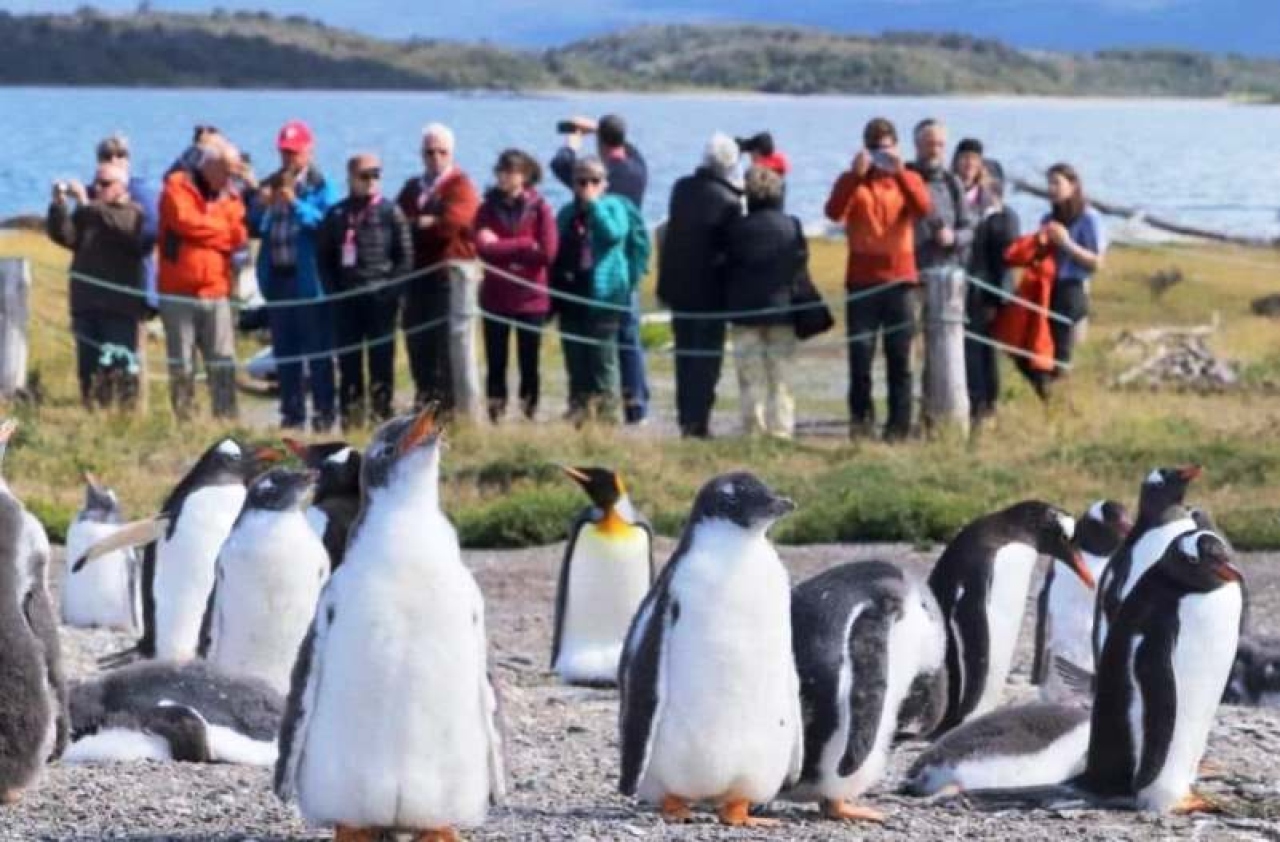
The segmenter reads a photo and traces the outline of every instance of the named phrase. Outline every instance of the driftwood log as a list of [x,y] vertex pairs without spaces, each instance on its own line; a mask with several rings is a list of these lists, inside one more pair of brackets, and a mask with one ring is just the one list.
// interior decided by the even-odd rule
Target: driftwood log
[[1116,351],[1121,352],[1134,352],[1140,355],[1140,361],[1117,376],[1113,383],[1119,387],[1171,388],[1198,391],[1220,391],[1236,387],[1239,383],[1239,375],[1231,363],[1218,359],[1208,347],[1208,339],[1219,327],[1219,316],[1215,313],[1211,324],[1191,327],[1162,327],[1123,332],[1116,341]]

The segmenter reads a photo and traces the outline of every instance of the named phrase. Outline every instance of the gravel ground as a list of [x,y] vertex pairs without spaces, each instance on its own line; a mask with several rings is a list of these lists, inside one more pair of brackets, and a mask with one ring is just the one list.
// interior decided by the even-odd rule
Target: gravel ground
[[[945,840],[967,838],[1026,840],[1052,834],[1063,840],[1280,839],[1280,712],[1223,707],[1207,752],[1224,776],[1201,784],[1204,791],[1226,805],[1225,815],[1169,818],[1085,809],[1009,810],[976,803],[927,804],[890,794],[919,745],[900,746],[889,779],[867,801],[890,814],[885,825],[845,827],[818,820],[812,805],[774,804],[771,811],[784,825],[768,831],[722,829],[707,814],[690,825],[666,826],[650,810],[617,796],[616,693],[559,686],[545,668],[550,643],[555,574],[562,546],[523,551],[465,553],[486,595],[493,656],[506,698],[511,794],[507,805],[494,811],[487,826],[466,835],[471,840],[783,839],[794,840],[860,839]],[[227,766],[153,763],[128,766],[51,766],[41,784],[14,807],[0,809],[0,840],[319,840],[329,835],[309,829],[270,793],[267,770]],[[783,555],[796,581],[835,563],[864,558],[895,558],[923,572],[934,556],[901,547],[830,546],[784,550]],[[1252,583],[1253,621],[1259,633],[1280,634],[1280,586],[1276,555],[1252,555],[1242,560]],[[65,653],[71,676],[88,675],[97,656],[121,647],[127,640],[111,633],[64,630]],[[1028,698],[1030,615],[1008,697]]]

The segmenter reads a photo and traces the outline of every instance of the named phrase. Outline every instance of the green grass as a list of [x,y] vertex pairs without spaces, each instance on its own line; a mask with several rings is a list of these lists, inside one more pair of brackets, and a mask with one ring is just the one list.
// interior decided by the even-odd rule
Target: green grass
[[[678,533],[698,486],[718,472],[749,468],[796,499],[801,508],[778,528],[779,540],[794,543],[885,540],[943,542],[970,518],[1032,496],[1079,510],[1103,495],[1132,503],[1139,481],[1152,466],[1198,461],[1208,470],[1191,497],[1210,511],[1240,548],[1280,548],[1280,400],[1272,384],[1280,381],[1280,327],[1247,311],[1250,299],[1275,290],[1280,255],[1215,249],[1163,252],[1119,248],[1094,286],[1094,323],[1064,400],[1046,411],[1009,366],[1005,371],[1005,399],[997,426],[973,441],[923,440],[896,447],[818,435],[791,443],[727,437],[704,443],[614,429],[574,430],[558,421],[450,430],[444,470],[444,501],[467,547],[509,547],[557,541],[585,499],[559,471],[558,464],[604,464],[620,469],[637,503],[662,534]],[[148,409],[137,416],[87,415],[78,406],[67,336],[51,326],[65,324],[65,278],[43,270],[35,276],[32,370],[39,373],[44,398],[39,404],[8,408],[24,420],[6,463],[8,480],[57,537],[81,500],[80,471],[89,468],[117,487],[131,515],[151,512],[197,452],[226,430],[206,419],[181,428],[168,417],[163,383],[152,383]],[[1130,364],[1110,349],[1123,329],[1207,322],[1215,310],[1222,322],[1210,345],[1243,367],[1245,388],[1225,395],[1114,390],[1109,379]],[[845,371],[840,353],[801,354],[796,369],[812,374],[797,394],[801,418],[840,419]],[[814,243],[813,273],[832,301],[839,292],[843,245]],[[47,263],[65,264],[65,256],[38,236],[0,236],[0,254],[24,254]],[[1155,301],[1142,281],[1149,272],[1172,265],[1180,265],[1189,278]],[[558,342],[545,343],[544,369],[550,390],[544,415],[555,415],[560,362]],[[651,356],[660,402],[671,403],[669,356]],[[726,366],[717,411],[735,417],[736,383],[731,364]],[[648,326],[645,344],[659,348],[669,341],[668,327]],[[246,416],[269,419],[270,407],[246,398]],[[270,441],[271,430],[241,429],[242,436]]]

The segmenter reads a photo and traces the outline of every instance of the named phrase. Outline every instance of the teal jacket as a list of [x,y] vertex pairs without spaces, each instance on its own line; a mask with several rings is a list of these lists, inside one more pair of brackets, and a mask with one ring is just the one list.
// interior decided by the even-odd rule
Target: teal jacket
[[[270,229],[275,216],[258,201],[256,191],[252,196],[247,213],[249,231],[262,240],[256,265],[259,289],[266,300],[271,301],[295,295],[302,298],[320,298],[324,296],[316,264],[316,238],[319,227],[329,209],[339,198],[336,191],[318,170],[311,168],[305,176],[292,205],[292,210],[298,221],[299,235],[297,246],[297,290],[282,290],[272,277],[270,255]],[[277,173],[268,182],[279,182]]]
[[[588,210],[588,235],[590,239],[593,265],[589,295],[593,300],[622,305],[628,304],[634,291],[647,270],[650,248],[648,233],[638,209],[629,199],[613,194],[604,194]],[[577,209],[576,203],[572,202],[559,211],[557,220],[561,243],[575,239],[571,234]],[[560,260],[570,261],[575,258],[561,249]]]

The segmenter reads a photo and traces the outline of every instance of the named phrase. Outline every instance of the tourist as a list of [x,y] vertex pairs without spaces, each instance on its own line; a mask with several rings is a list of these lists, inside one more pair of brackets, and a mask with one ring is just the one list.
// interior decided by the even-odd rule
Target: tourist
[[[607,171],[600,158],[582,157],[574,166],[574,198],[558,213],[559,248],[552,272],[552,286],[574,297],[556,302],[569,386],[569,419],[577,424],[593,420],[615,422],[619,378],[617,348],[620,322],[628,310],[648,256],[648,240],[633,204],[623,197],[607,193]],[[589,299],[593,304],[582,304],[576,299]]]
[[945,158],[947,135],[945,124],[935,119],[925,119],[917,125],[914,132],[916,158],[907,167],[920,176],[930,193],[932,210],[928,215],[917,220],[915,228],[915,253],[917,269],[926,283],[931,273],[940,274],[964,269],[973,236],[974,221],[965,202],[964,189],[959,178],[947,168]]
[[[138,325],[147,308],[143,298],[144,262],[149,247],[144,235],[145,213],[128,192],[128,169],[110,161],[98,164],[91,191],[77,182],[55,184],[45,226],[51,239],[74,252],[71,263],[70,302],[71,328],[75,341],[81,402],[86,408],[119,406],[132,409],[138,393]],[[68,195],[76,203],[73,210],[68,203]]]
[[161,295],[160,312],[165,331],[172,410],[181,421],[191,417],[194,400],[194,353],[198,348],[207,374],[213,416],[224,419],[236,418],[234,331],[230,303],[233,253],[247,241],[244,203],[228,185],[240,161],[238,151],[223,139],[202,147],[198,164],[193,171],[177,170],[166,178],[160,203],[158,288]]
[[710,437],[710,420],[721,372],[726,323],[713,314],[724,309],[723,291],[716,237],[726,224],[742,215],[742,191],[737,170],[738,145],[724,134],[716,133],[708,143],[696,172],[678,180],[673,187],[658,265],[657,296],[671,310],[675,349],[674,361],[677,419],[682,436],[702,438]]
[[514,332],[519,373],[518,396],[521,414],[530,421],[536,417],[540,393],[539,361],[542,333],[553,305],[547,292],[548,272],[557,252],[558,236],[555,212],[537,190],[543,172],[534,157],[519,149],[508,149],[500,154],[495,169],[496,184],[487,194],[477,214],[475,223],[477,252],[487,267],[480,289],[480,304],[486,315],[483,326],[487,368],[487,410],[490,421],[497,424],[506,413],[508,398],[507,372],[510,338]]
[[[317,237],[317,263],[326,294],[342,296],[331,305],[339,373],[338,408],[344,431],[362,426],[369,419],[378,424],[393,417],[395,341],[397,317],[404,283],[397,280],[410,273],[413,263],[412,239],[407,221],[395,203],[382,196],[382,165],[376,156],[364,152],[351,157],[347,163],[348,196],[329,211]],[[367,360],[368,405],[366,410],[366,356]]]
[[1093,275],[1101,269],[1108,244],[1102,219],[1088,204],[1078,171],[1070,164],[1058,163],[1049,168],[1047,177],[1051,208],[1041,221],[1049,240],[1056,248],[1056,274],[1049,306],[1052,311],[1069,319],[1072,324],[1066,325],[1055,319],[1050,322],[1057,368],[1054,376],[1063,376],[1071,362],[1080,331],[1089,313],[1090,281]]
[[[143,214],[142,235],[144,288],[148,307],[152,314],[158,309],[154,253],[158,220],[158,195],[142,177],[132,170],[129,143],[124,135],[117,133],[100,140],[96,148],[97,164],[114,164],[125,169],[127,176],[127,192],[130,202],[138,206]],[[90,190],[90,199],[95,198]]]
[[[638,209],[642,209],[648,178],[647,164],[639,149],[627,141],[627,127],[622,117],[610,114],[601,117],[598,124],[578,117],[568,123],[577,129],[564,132],[565,144],[557,153],[551,163],[552,171],[562,183],[573,189],[574,166],[581,152],[581,145],[584,134],[592,131],[596,133],[598,154],[606,169],[609,185],[608,192],[626,198]],[[618,345],[625,420],[628,424],[642,424],[646,422],[650,397],[644,355],[640,340],[639,292],[633,293],[630,311],[623,314],[619,327]]]
[[779,438],[792,438],[795,429],[794,404],[788,385],[788,372],[797,342],[791,305],[797,277],[808,269],[808,246],[799,220],[783,212],[783,181],[775,171],[755,165],[745,174],[746,215],[729,221],[722,234],[724,262],[724,302],[726,311],[755,315],[730,315],[734,356],[739,382],[741,415],[745,434],[765,434]]
[[749,157],[750,165],[762,167],[770,170],[785,179],[790,170],[790,161],[784,153],[777,149],[772,134],[766,131],[758,133],[750,137],[737,139],[737,143],[743,153]]
[[411,280],[405,289],[403,323],[417,406],[437,401],[445,414],[475,420],[479,412],[479,375],[475,336],[479,274],[472,228],[480,197],[472,181],[455,163],[455,136],[447,126],[433,122],[422,131],[423,173],[406,181],[396,200],[412,229],[415,271],[427,273]]
[[845,225],[848,244],[845,288],[858,299],[846,301],[846,328],[850,374],[848,397],[852,435],[864,435],[874,431],[871,369],[877,334],[883,337],[888,383],[888,416],[884,431],[886,440],[900,440],[910,434],[913,396],[910,357],[916,315],[914,289],[919,282],[914,253],[914,225],[932,212],[930,194],[919,175],[903,167],[895,126],[884,118],[875,118],[866,124],[863,135],[864,148],[855,155],[850,169],[839,176],[824,207],[828,219]]
[[[305,429],[308,420],[306,390],[311,393],[311,430],[320,433],[329,432],[335,421],[332,320],[317,271],[315,236],[330,207],[336,202],[336,191],[313,161],[314,138],[307,124],[294,120],[283,125],[276,140],[282,167],[262,181],[248,201],[249,230],[261,240],[257,261],[257,284],[268,306],[268,319],[279,386],[280,426],[287,430]],[[311,305],[291,302],[314,301]]]

